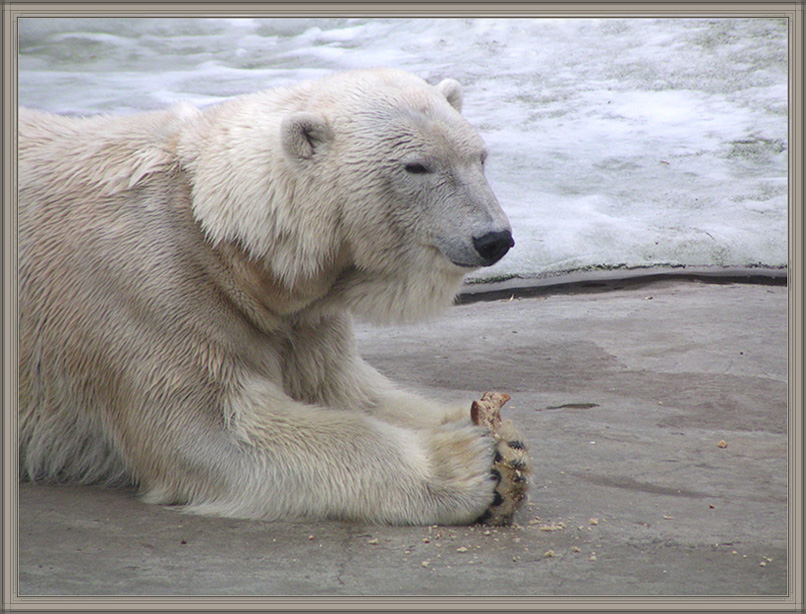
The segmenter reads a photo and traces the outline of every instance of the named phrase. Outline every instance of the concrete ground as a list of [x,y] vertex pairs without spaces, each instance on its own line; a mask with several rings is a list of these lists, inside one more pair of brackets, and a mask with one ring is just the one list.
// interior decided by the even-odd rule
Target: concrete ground
[[[255,522],[195,517],[140,503],[130,490],[22,484],[19,489],[19,596],[151,596],[185,595],[246,596],[706,596],[767,597],[788,595],[787,291],[786,286],[665,280],[646,284],[636,280],[598,292],[585,291],[478,302],[457,306],[431,325],[358,329],[364,358],[400,383],[449,401],[477,398],[485,390],[502,390],[513,396],[503,412],[520,426],[531,449],[534,471],[529,503],[512,527],[391,527],[332,522]],[[317,608],[338,603],[327,598]]]

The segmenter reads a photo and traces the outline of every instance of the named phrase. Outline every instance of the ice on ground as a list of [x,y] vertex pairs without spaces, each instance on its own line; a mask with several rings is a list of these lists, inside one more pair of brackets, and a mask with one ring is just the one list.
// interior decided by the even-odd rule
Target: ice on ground
[[22,105],[65,113],[130,112],[160,108],[179,100],[205,106],[231,96],[346,69],[382,65],[408,69],[433,82],[449,76],[460,80],[465,90],[465,114],[489,144],[488,177],[513,226],[517,246],[497,265],[471,275],[476,280],[539,276],[595,267],[691,265],[784,267],[787,262],[788,127],[786,20],[746,18],[702,19],[347,19],[173,19],[27,18],[19,21],[19,100]]

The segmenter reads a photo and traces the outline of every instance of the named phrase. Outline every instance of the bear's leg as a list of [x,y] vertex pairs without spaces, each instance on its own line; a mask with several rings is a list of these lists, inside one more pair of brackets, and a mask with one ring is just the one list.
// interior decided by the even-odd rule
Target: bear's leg
[[[495,500],[496,479],[492,471],[495,441],[484,428],[457,422],[432,428],[408,429],[390,424],[358,412],[321,408],[291,400],[267,380],[255,379],[244,384],[229,403],[227,428],[216,443],[196,435],[197,447],[187,440],[169,449],[153,447],[148,462],[153,474],[150,479],[142,479],[146,502],[184,504],[189,512],[236,517],[267,519],[289,517],[334,518],[397,524],[470,524],[480,517]],[[178,433],[167,433],[164,441],[176,437]],[[180,463],[172,458],[182,449]]]
[[408,427],[422,427],[435,426],[457,420],[468,421],[471,399],[447,406],[402,389],[360,358],[350,318],[340,314],[311,321],[299,320],[295,322],[284,358],[284,385],[289,395],[296,399],[322,406],[361,411],[390,423]]

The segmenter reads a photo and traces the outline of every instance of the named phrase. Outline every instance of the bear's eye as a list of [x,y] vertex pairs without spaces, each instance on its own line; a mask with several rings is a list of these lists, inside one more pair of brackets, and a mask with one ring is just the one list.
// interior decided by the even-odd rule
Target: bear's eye
[[429,173],[432,171],[427,167],[420,163],[409,163],[405,165],[405,170],[409,173],[416,174],[420,174]]

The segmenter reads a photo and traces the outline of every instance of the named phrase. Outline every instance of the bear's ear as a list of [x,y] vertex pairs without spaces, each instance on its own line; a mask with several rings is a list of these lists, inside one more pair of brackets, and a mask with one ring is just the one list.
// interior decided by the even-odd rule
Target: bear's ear
[[281,126],[281,140],[284,151],[292,158],[301,159],[311,159],[320,147],[332,138],[332,131],[324,119],[311,113],[299,112],[283,119]]
[[440,82],[436,87],[436,88],[448,101],[457,111],[461,112],[462,108],[462,88],[458,81],[448,78]]

